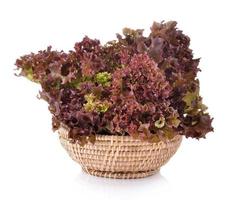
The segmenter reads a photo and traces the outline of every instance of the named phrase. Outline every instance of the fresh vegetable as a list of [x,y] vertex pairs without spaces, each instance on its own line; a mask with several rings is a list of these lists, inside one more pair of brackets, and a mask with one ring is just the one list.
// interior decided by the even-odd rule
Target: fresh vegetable
[[204,138],[207,133],[213,131],[212,124],[212,119],[206,111],[207,107],[202,103],[202,98],[199,93],[199,82],[197,78],[199,59],[193,58],[192,50],[188,47],[191,39],[176,28],[176,21],[158,23],[154,21],[150,33],[147,37],[143,35],[143,30],[139,29],[135,30],[127,28],[123,28],[123,35],[117,34],[117,40],[101,45],[99,40],[95,40],[85,37],[82,41],[75,44],[74,50],[67,53],[53,50],[49,47],[45,50],[20,57],[16,62],[19,74],[41,85],[40,97],[48,102],[50,111],[53,116],[53,130],[58,129],[61,124],[65,124],[70,129],[69,136],[72,141],[77,141],[83,144],[88,141],[93,141],[96,134],[115,135],[128,135],[148,141],[156,142],[165,137],[170,138],[178,134],[196,138]]

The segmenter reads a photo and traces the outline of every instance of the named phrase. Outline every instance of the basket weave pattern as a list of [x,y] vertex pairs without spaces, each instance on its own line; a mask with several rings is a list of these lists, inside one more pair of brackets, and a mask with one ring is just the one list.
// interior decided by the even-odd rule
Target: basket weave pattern
[[167,162],[176,152],[182,140],[182,136],[176,136],[170,140],[164,140],[158,143],[150,143],[141,141],[128,136],[111,136],[97,135],[96,140],[94,144],[86,144],[82,147],[77,143],[71,143],[68,137],[68,131],[64,128],[59,128],[59,136],[61,144],[66,150],[72,159],[80,164],[84,171],[92,175],[111,178],[121,178],[125,179],[136,178],[140,178],[152,175],[159,171],[159,168]]

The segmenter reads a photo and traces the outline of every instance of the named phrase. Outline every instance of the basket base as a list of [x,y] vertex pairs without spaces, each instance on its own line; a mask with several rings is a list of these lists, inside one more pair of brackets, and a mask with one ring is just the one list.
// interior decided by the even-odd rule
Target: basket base
[[101,171],[89,169],[86,169],[82,168],[85,173],[95,176],[108,178],[121,179],[133,179],[142,178],[154,175],[155,174],[160,171],[159,170],[159,169],[148,171],[130,172],[113,172]]

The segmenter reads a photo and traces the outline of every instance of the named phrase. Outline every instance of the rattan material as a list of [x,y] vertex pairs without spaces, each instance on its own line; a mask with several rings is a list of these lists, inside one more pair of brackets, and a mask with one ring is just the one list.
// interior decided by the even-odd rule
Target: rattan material
[[62,145],[67,151],[71,158],[80,164],[84,171],[89,174],[102,177],[127,179],[136,178],[143,178],[155,174],[160,168],[163,165],[175,154],[182,140],[182,136],[176,136],[170,140],[164,140],[158,143],[149,143],[134,139],[129,136],[111,136],[97,135],[96,140],[94,144],[87,144],[81,147],[78,143],[72,144],[68,138],[68,131],[63,126],[59,130],[59,137]]

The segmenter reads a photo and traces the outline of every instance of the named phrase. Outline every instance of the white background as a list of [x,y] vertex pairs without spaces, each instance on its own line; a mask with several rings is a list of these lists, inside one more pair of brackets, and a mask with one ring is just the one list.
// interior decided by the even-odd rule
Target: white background
[[[242,58],[243,39],[242,14],[243,7],[240,1],[200,1],[170,0],[164,1],[146,0],[134,1],[130,0],[110,1],[99,0],[95,1],[69,1],[0,0],[0,136],[0,200],[17,199],[60,199],[97,199],[101,200],[132,199],[208,199],[243,199],[242,188],[243,173],[242,154],[243,129],[242,104],[243,81]],[[80,167],[69,158],[59,143],[57,134],[51,132],[51,117],[44,101],[39,101],[36,96],[40,87],[22,78],[18,78],[13,75],[15,59],[22,55],[45,48],[51,44],[56,49],[66,51],[73,48],[75,42],[80,41],[84,35],[101,39],[102,43],[115,38],[115,33],[121,32],[122,27],[145,28],[147,34],[153,20],[178,20],[178,27],[191,37],[191,47],[194,51],[195,57],[202,57],[200,65],[202,71],[199,76],[201,83],[201,93],[204,98],[204,102],[209,106],[209,111],[214,118],[215,132],[208,135],[206,140],[185,140],[177,153],[166,166],[162,167],[160,174],[147,178],[136,180],[114,180],[92,177],[82,173]]]

